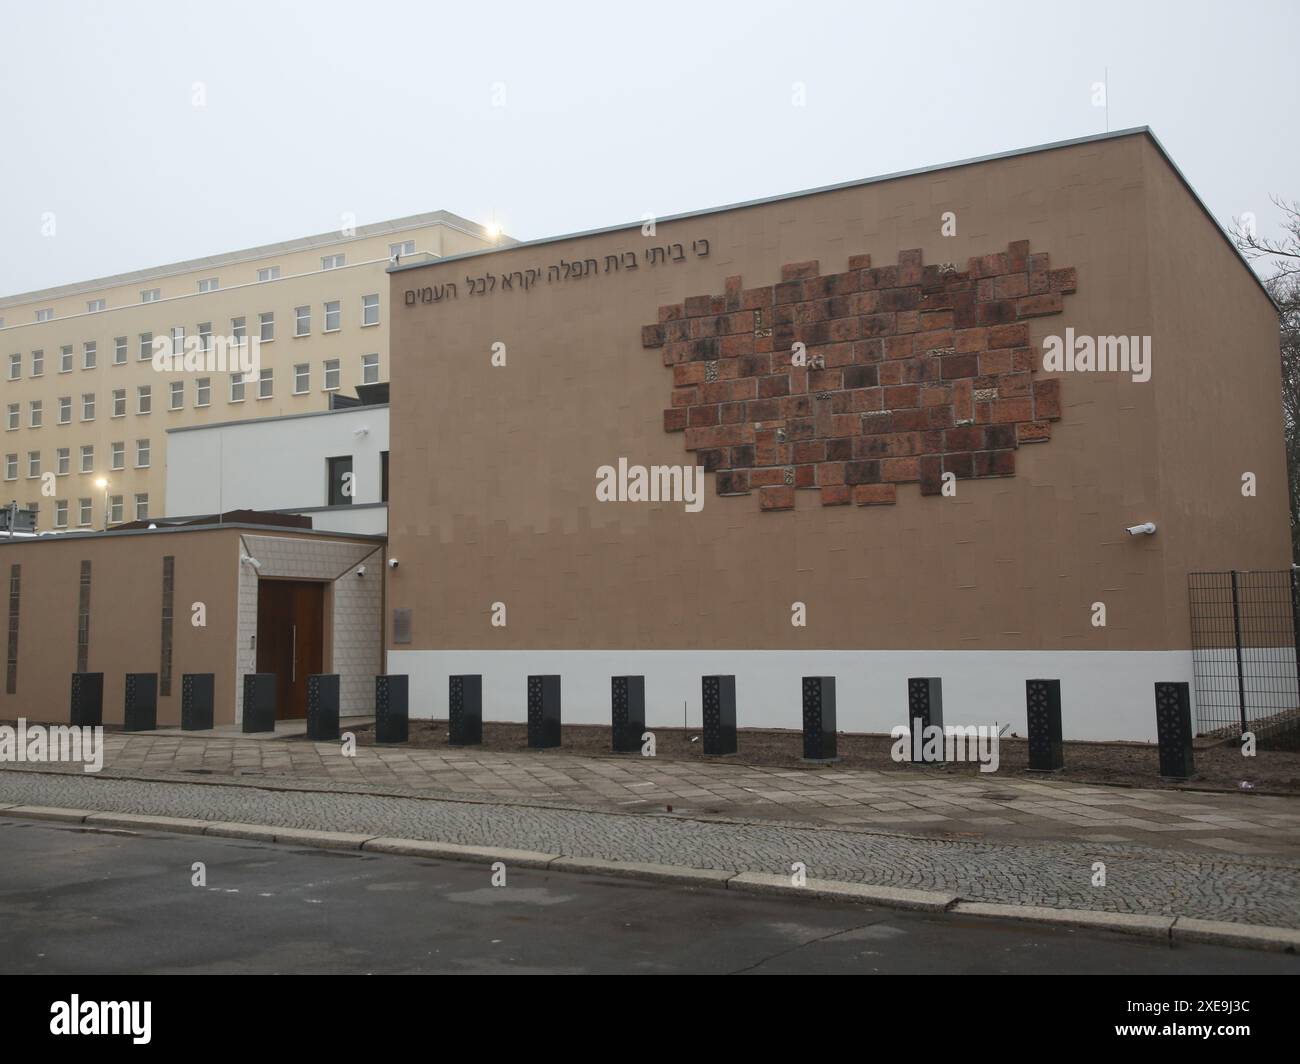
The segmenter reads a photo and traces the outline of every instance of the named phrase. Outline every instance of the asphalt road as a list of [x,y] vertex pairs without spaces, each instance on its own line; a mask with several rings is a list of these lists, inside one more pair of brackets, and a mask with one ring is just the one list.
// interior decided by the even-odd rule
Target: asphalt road
[[[626,879],[508,869],[506,886],[492,886],[488,866],[379,855],[306,850],[235,840],[86,828],[0,820],[0,969],[9,974],[214,973],[970,973],[1292,973],[1300,973],[1300,957],[1219,947],[1164,944],[1121,935],[1024,926],[989,920],[737,895],[722,890],[642,884]],[[192,885],[194,861],[205,864],[206,885]]]

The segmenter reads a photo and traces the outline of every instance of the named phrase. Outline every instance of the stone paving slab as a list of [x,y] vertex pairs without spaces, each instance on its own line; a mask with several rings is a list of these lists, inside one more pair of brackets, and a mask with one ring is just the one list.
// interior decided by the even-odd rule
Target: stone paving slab
[[[889,827],[940,835],[1124,843],[1216,853],[1300,856],[1300,798],[1111,787],[1008,776],[961,774],[930,766],[864,770],[764,768],[735,761],[670,761],[628,756],[590,757],[555,751],[500,752],[464,748],[358,747],[355,758],[342,756],[341,745],[269,738],[253,742],[214,733],[107,733],[104,777],[235,780],[527,803],[556,803],[588,809],[647,812],[789,822],[868,830]],[[4,766],[4,770],[80,771],[80,766]]]
[[[0,771],[0,804],[77,810],[69,829],[83,830],[81,810],[183,817],[262,827],[274,837],[287,837],[290,829],[382,836],[426,856],[455,852],[463,859],[516,850],[520,861],[545,866],[564,856],[757,874],[756,885],[788,881],[795,862],[803,864],[809,882],[832,882],[951,896],[972,902],[1204,920],[1300,929],[1300,859],[1181,851],[1131,844],[890,834],[809,824],[736,821],[661,814],[625,813],[416,796],[397,796],[297,786],[266,787],[120,779],[66,772]],[[13,808],[0,811],[0,853],[7,832],[25,830]],[[1095,886],[1098,865],[1105,865],[1105,886]],[[192,836],[198,860],[206,836]]]

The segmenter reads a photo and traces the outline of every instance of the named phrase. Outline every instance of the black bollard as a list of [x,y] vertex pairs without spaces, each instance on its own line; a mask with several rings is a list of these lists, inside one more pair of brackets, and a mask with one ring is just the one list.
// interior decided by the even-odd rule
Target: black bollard
[[611,677],[611,728],[612,751],[617,752],[639,752],[645,728],[645,681],[642,675]]
[[804,677],[802,681],[803,760],[815,762],[830,762],[838,760],[837,754],[835,677]]
[[559,675],[529,675],[527,683],[527,743],[530,748],[552,748],[561,746],[561,679]]
[[157,726],[157,710],[158,674],[128,673],[125,677],[125,693],[123,730],[128,732],[156,730]]
[[703,705],[702,719],[703,725],[703,753],[708,756],[725,756],[737,753],[735,675],[713,675],[702,677]]
[[482,743],[482,674],[477,674],[449,675],[449,694],[448,739],[449,745],[477,745]]
[[253,673],[244,675],[242,728],[243,733],[275,732],[276,710],[276,676],[272,673]]
[[1194,772],[1193,739],[1189,685],[1185,682],[1156,682],[1155,689],[1160,776],[1173,779],[1190,779]]
[[1060,681],[1055,679],[1032,679],[1026,681],[1026,697],[1028,728],[1028,742],[1029,770],[1034,771],[1051,772],[1063,769],[1063,744]]
[[70,725],[80,727],[97,727],[103,725],[103,673],[75,672],[72,675],[71,690]]
[[[908,678],[909,725],[911,732],[911,758],[913,763],[921,763],[926,761],[923,755],[925,744],[925,729],[934,726],[942,732],[943,724],[942,699],[942,679],[937,677],[922,678]],[[941,740],[937,760],[941,762],[946,758],[944,744]]]
[[380,743],[390,743],[407,742],[409,733],[409,676],[402,674],[376,675],[375,710],[375,742]]
[[308,739],[314,741],[337,741],[340,736],[339,720],[340,710],[340,678],[338,674],[309,674],[308,679],[308,700],[306,734]]
[[182,701],[181,726],[182,730],[211,730],[214,725],[214,674],[184,674],[182,680]]

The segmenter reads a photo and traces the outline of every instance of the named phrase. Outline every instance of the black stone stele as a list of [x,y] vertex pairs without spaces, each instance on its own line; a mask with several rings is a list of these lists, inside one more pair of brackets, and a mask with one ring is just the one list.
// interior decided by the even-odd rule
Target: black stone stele
[[75,672],[72,675],[71,690],[70,725],[80,727],[97,727],[103,725],[103,673]]
[[1193,735],[1189,686],[1187,682],[1156,682],[1155,689],[1160,776],[1173,779],[1190,779],[1194,772],[1193,751]]
[[214,674],[184,674],[182,680],[182,730],[211,730],[214,725]]
[[561,746],[561,679],[559,675],[529,675],[527,682],[527,743],[530,748],[552,748]]
[[450,745],[477,745],[482,743],[482,674],[449,675],[449,718],[448,741]]
[[409,733],[409,676],[402,674],[376,675],[375,702],[375,742],[380,743],[390,743],[407,742]]
[[703,710],[702,714],[703,732],[703,753],[708,756],[725,756],[737,753],[735,675],[714,675],[702,677]]
[[123,730],[130,732],[156,730],[157,723],[158,673],[127,673],[125,677],[124,723]]
[[645,679],[643,675],[628,676],[613,676],[611,683],[611,714],[612,748],[614,752],[639,752],[645,730]]
[[242,729],[244,733],[274,732],[276,716],[276,676],[272,673],[253,673],[244,675]]
[[[937,677],[922,678],[908,678],[909,731],[911,738],[910,756],[913,763],[922,763],[925,744],[924,730],[932,726],[943,729],[942,696],[942,680]],[[944,746],[941,742],[939,746],[940,755],[938,761],[944,760]]]
[[836,681],[834,676],[826,677],[803,677],[802,684],[803,756],[804,761],[828,762],[837,760],[836,705]]
[[308,679],[308,697],[306,734],[309,741],[337,741],[340,736],[339,720],[340,700],[340,678],[338,674],[309,674]]
[[1060,681],[1055,679],[1031,679],[1026,681],[1026,698],[1028,725],[1028,753],[1030,770],[1046,772],[1058,771],[1064,767]]

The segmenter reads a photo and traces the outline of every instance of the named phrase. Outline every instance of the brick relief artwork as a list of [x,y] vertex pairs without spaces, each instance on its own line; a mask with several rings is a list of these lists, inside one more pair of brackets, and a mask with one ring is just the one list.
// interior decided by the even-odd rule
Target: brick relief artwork
[[940,494],[945,472],[963,478],[1014,476],[1017,447],[1048,440],[1060,412],[1060,381],[1037,379],[1027,320],[1063,311],[1063,296],[1076,290],[1075,268],[1050,269],[1046,253],[1031,253],[1028,241],[1016,241],[1003,252],[970,258],[961,272],[952,264],[923,265],[921,250],[901,251],[897,265],[872,267],[869,254],[850,257],[847,271],[823,276],[816,261],[788,264],[775,285],[746,289],[740,276],[727,278],[723,295],[699,295],[659,309],[659,322],[642,327],[642,346],[659,349],[673,376],[671,406],[664,411],[664,431],[685,433],[685,447],[715,477],[718,495],[758,494],[761,510],[792,510],[798,489],[818,490],[823,505],[894,504],[899,484],[919,483],[921,494]]

